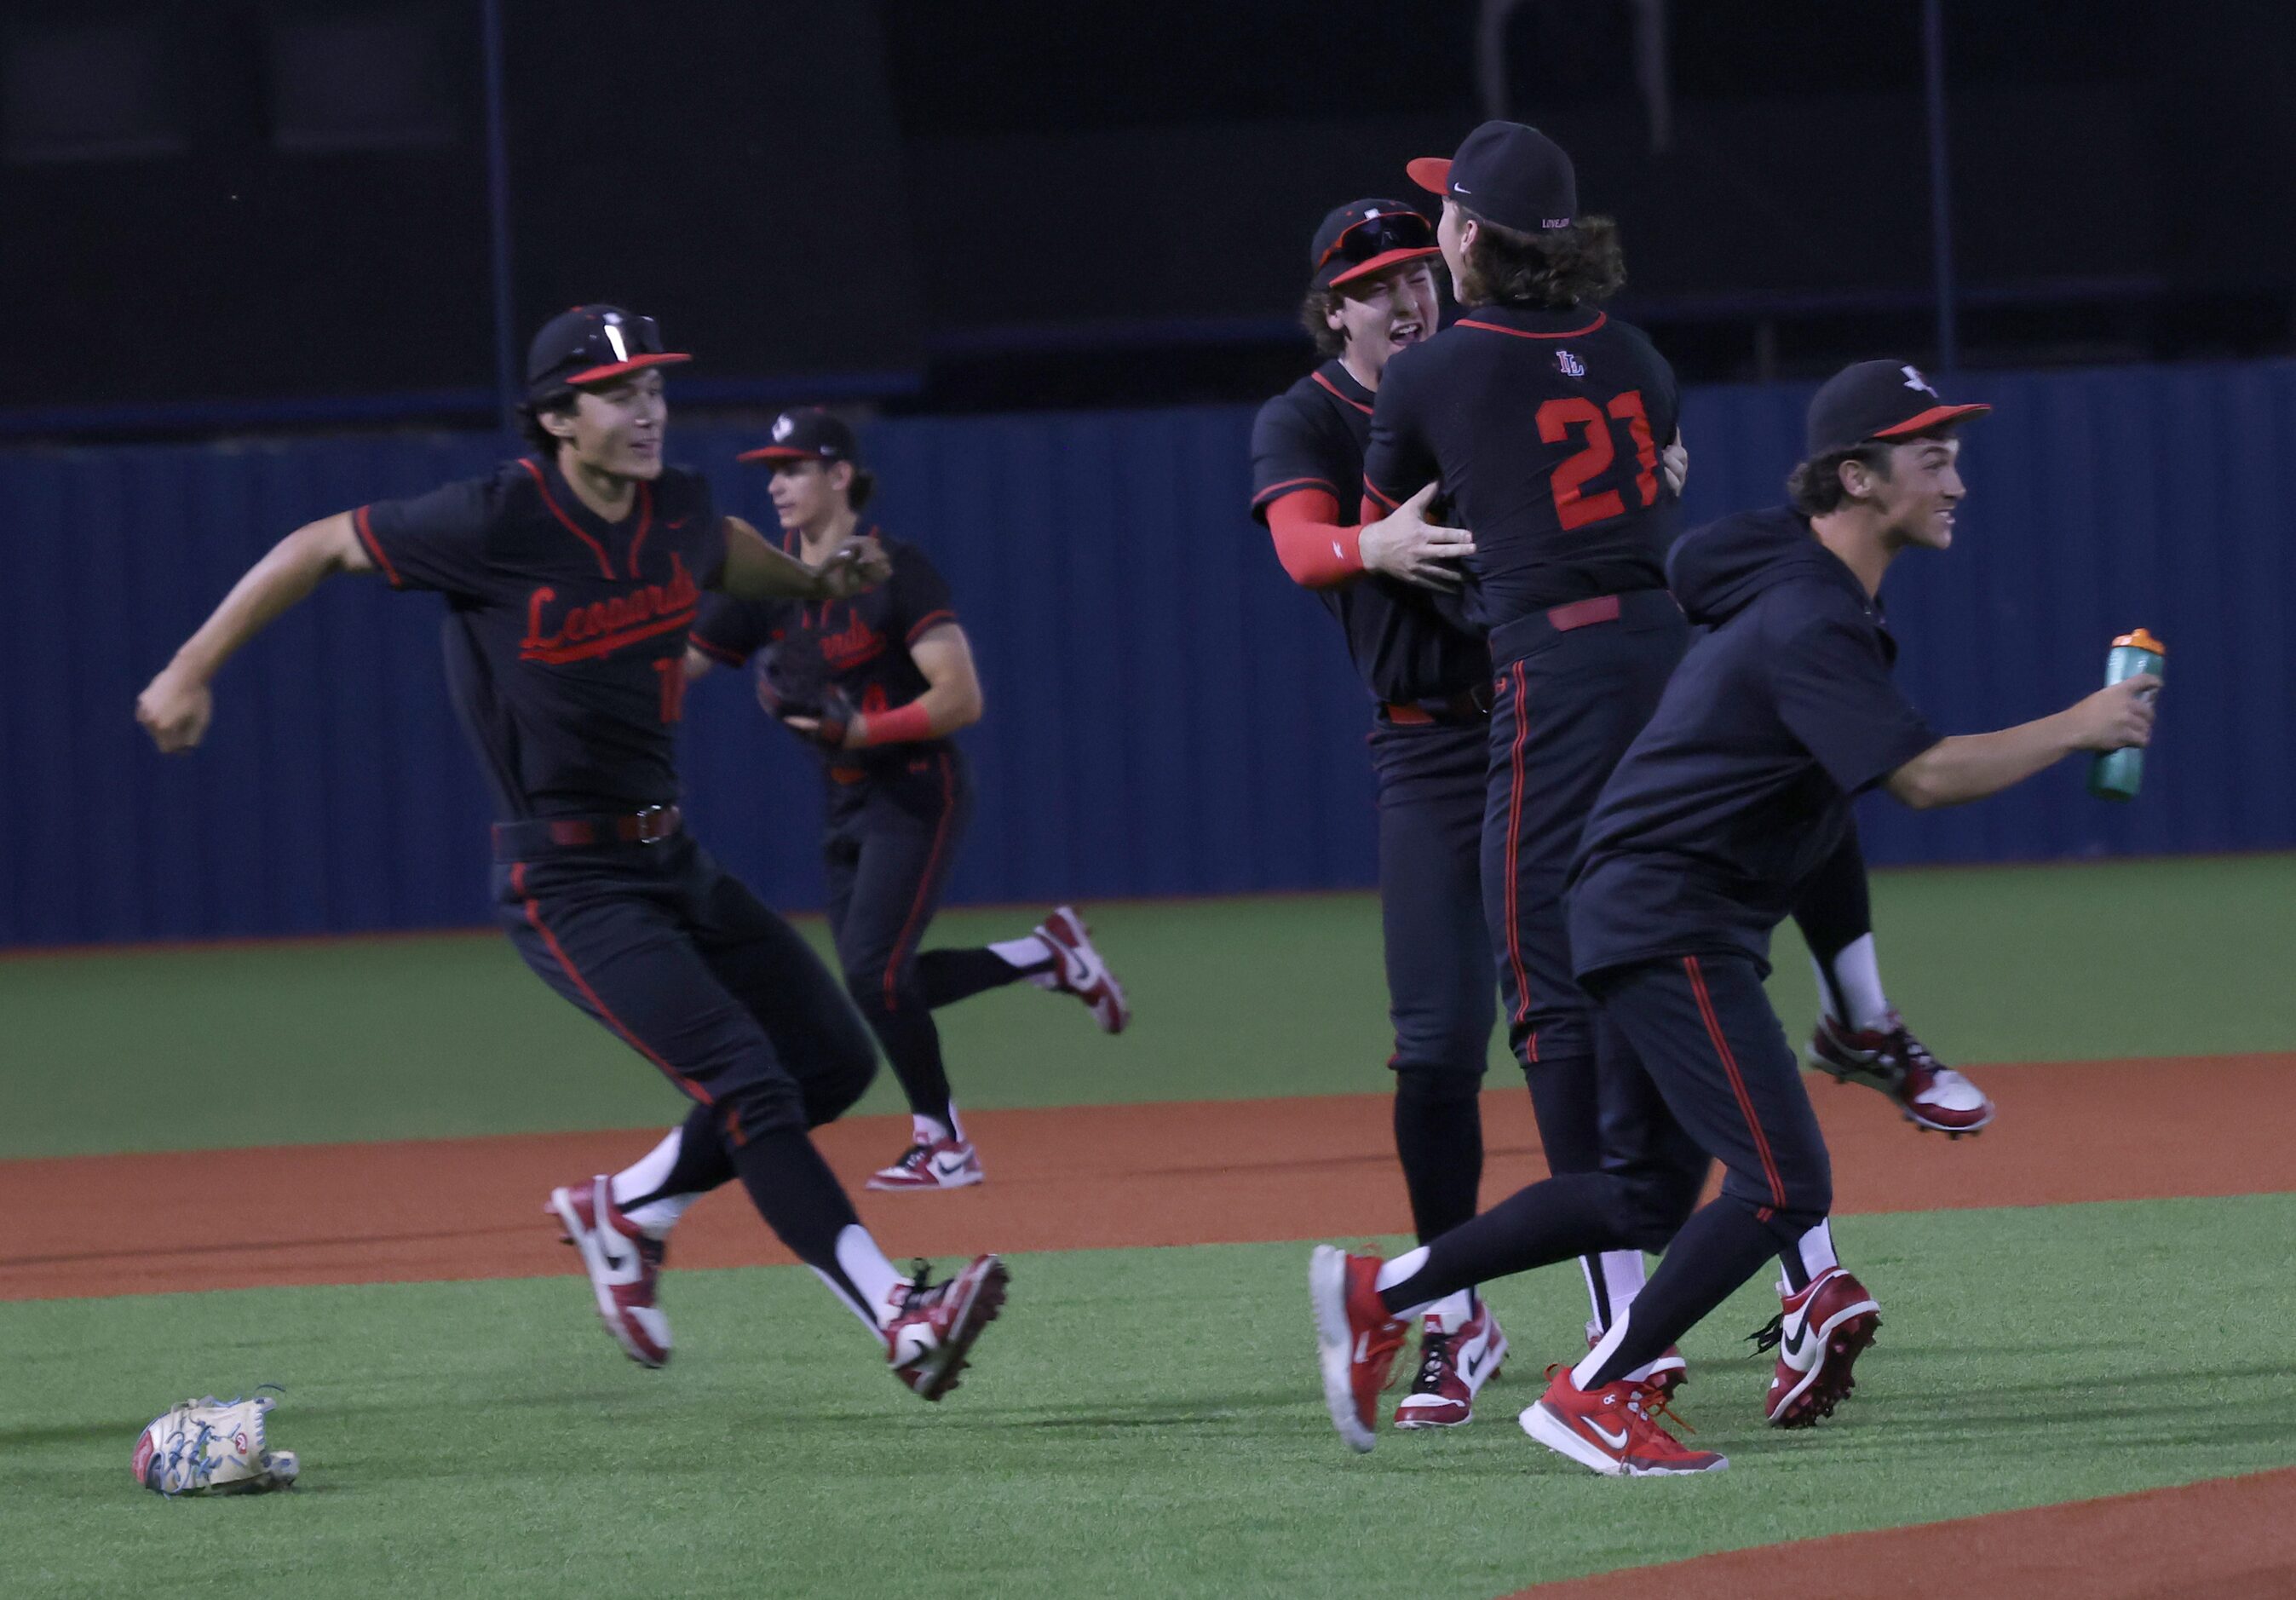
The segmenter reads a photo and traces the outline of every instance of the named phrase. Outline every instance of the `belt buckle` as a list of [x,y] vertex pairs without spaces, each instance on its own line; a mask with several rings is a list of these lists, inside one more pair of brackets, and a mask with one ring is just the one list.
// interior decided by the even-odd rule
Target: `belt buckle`
[[668,819],[672,808],[658,804],[644,808],[635,813],[634,819],[637,827],[637,842],[643,845],[657,844],[669,836],[670,829]]

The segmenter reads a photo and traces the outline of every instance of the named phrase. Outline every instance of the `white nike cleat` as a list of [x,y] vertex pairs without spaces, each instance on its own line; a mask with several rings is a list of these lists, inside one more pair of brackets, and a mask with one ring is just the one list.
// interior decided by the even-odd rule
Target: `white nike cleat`
[[985,1181],[985,1172],[972,1146],[969,1143],[947,1139],[920,1140],[910,1146],[898,1161],[872,1175],[865,1184],[870,1190],[901,1191],[952,1189],[979,1185]]
[[1102,1030],[1112,1035],[1122,1032],[1131,1018],[1124,990],[1091,940],[1087,927],[1072,907],[1063,906],[1054,910],[1033,932],[1054,952],[1056,964],[1038,980],[1055,992],[1073,994],[1085,1003]]
[[1880,1324],[1878,1303],[1855,1277],[1838,1266],[1824,1272],[1799,1294],[1786,1296],[1779,1320],[1754,1336],[1758,1350],[1775,1343],[1780,1353],[1765,1403],[1766,1419],[1774,1426],[1791,1429],[1812,1426],[1834,1410],[1854,1388],[1852,1369],[1857,1356],[1873,1343]]

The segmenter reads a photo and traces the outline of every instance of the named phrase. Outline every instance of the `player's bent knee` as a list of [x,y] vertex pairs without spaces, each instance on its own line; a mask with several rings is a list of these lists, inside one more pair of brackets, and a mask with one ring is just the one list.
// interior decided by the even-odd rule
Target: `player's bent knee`
[[811,1125],[807,1098],[793,1081],[776,1079],[748,1081],[721,1095],[715,1105],[718,1124],[734,1147],[767,1134],[805,1130]]
[[1449,1064],[1439,1065],[1418,1063],[1399,1058],[1395,1063],[1397,1098],[1416,1104],[1454,1104],[1475,1101],[1480,1093],[1483,1074],[1480,1067],[1471,1070]]

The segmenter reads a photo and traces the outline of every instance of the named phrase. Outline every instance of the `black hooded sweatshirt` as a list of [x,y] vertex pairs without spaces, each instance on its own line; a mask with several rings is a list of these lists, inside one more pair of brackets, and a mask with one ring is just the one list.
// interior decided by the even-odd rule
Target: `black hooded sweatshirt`
[[1669,585],[1693,623],[1707,628],[1676,670],[1652,718],[1605,784],[1583,836],[1569,888],[1570,941],[1578,975],[1687,955],[1750,956],[1767,975],[1770,931],[1791,912],[1800,883],[1835,849],[1851,819],[1851,800],[1940,740],[1890,677],[1897,649],[1879,608],[1848,567],[1820,543],[1807,518],[1784,507],[1736,514],[1684,536],[1669,559]]

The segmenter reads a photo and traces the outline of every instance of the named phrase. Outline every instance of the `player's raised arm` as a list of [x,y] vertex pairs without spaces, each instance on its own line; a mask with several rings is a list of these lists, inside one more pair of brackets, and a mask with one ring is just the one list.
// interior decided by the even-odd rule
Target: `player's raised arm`
[[768,545],[755,528],[739,517],[726,517],[726,563],[718,588],[737,598],[750,600],[788,598],[812,600],[845,598],[884,580],[891,567],[879,541],[866,536],[846,541],[817,569]]
[[2148,745],[2155,713],[2152,697],[2162,680],[2142,673],[2092,693],[2058,714],[1991,733],[1946,738],[1892,772],[1885,783],[1892,796],[1915,810],[1975,801],[2007,789],[2079,750],[2105,751]]
[[352,513],[340,513],[309,523],[288,535],[250,570],[137,698],[136,717],[162,751],[175,754],[195,747],[203,736],[212,715],[211,680],[226,661],[275,619],[308,596],[323,579],[339,572],[372,572],[375,566],[357,534]]

